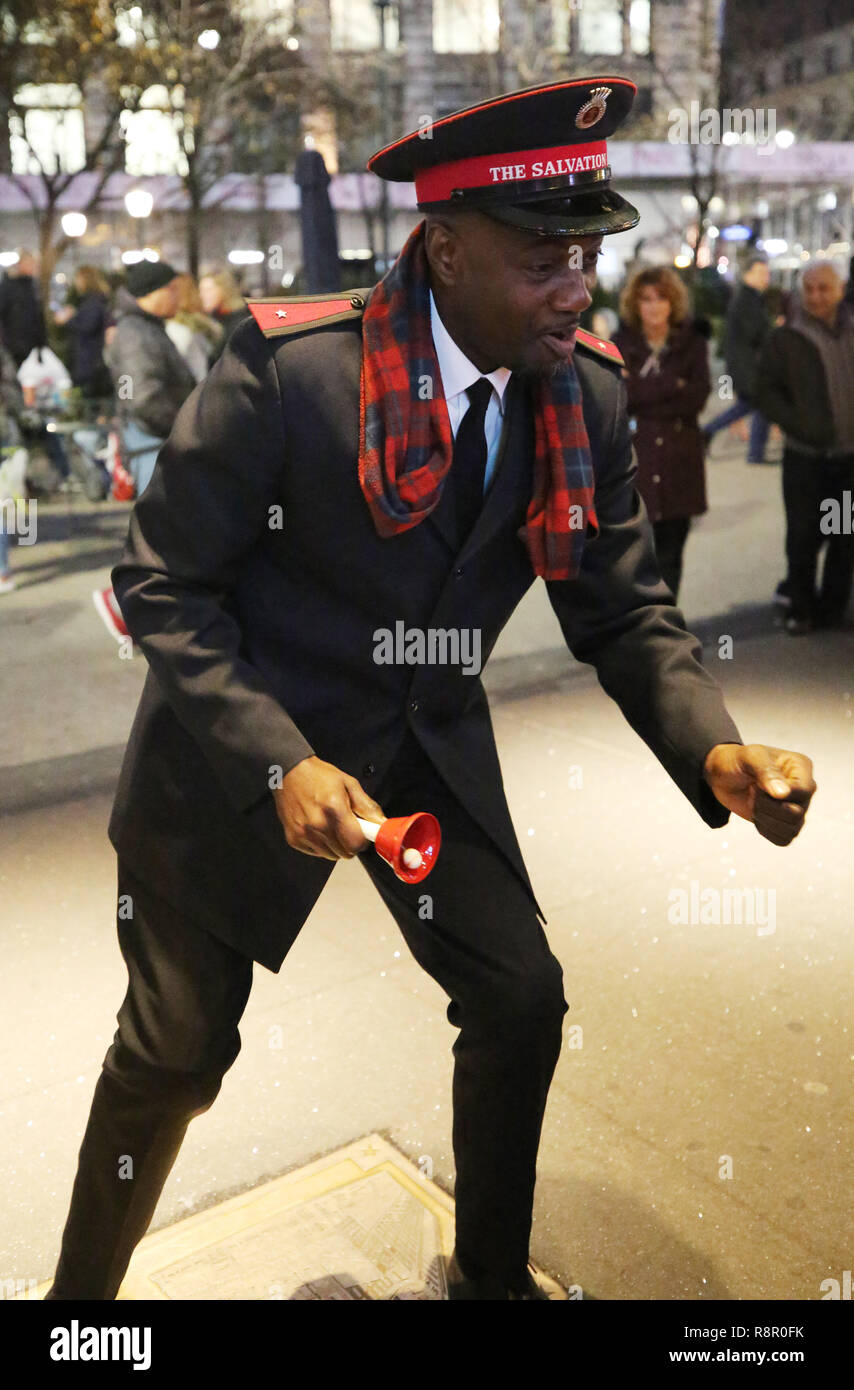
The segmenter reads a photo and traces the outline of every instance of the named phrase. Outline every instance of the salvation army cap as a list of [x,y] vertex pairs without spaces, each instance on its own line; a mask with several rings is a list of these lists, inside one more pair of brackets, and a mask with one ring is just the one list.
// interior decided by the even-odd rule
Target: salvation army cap
[[389,182],[415,182],[418,209],[432,213],[456,207],[476,209],[502,222],[547,235],[613,234],[637,225],[639,211],[611,187],[606,142],[627,116],[637,90],[635,83],[620,77],[595,77],[562,81],[508,93],[453,113],[399,139],[372,155],[366,168]]

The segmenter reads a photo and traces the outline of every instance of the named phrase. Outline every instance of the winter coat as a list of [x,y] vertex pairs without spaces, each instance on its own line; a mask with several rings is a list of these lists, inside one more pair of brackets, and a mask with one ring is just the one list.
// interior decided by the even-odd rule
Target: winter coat
[[[529,381],[511,377],[494,478],[472,531],[460,537],[450,489],[423,522],[389,539],[378,535],[358,482],[362,313],[371,290],[348,291],[347,300],[260,301],[182,409],[132,515],[127,547],[111,578],[125,621],[150,667],[116,794],[109,834],[122,862],[186,919],[277,972],[335,865],[289,847],[277,816],[269,779],[313,754],[351,774],[374,796],[411,732],[452,792],[508,863],[541,916],[507,804],[485,690],[480,680],[449,664],[376,664],[376,631],[382,625],[455,631],[461,624],[481,632],[484,661],[536,576],[520,533],[532,497],[536,415]],[[701,775],[708,748],[740,739],[715,681],[700,663],[701,649],[660,578],[646,515],[633,485],[634,469],[619,363],[593,337],[579,334],[574,354],[594,472],[598,535],[587,543],[576,579],[545,582],[548,596],[572,655],[595,668],[599,681],[708,825],[723,826],[729,816]]]
[[13,356],[19,367],[34,348],[48,345],[44,315],[34,279],[30,275],[6,276],[0,285],[0,340]]
[[109,378],[103,358],[105,331],[111,320],[108,301],[105,295],[93,290],[83,296],[67,326],[71,342],[72,356],[71,377],[73,384],[92,395],[108,394],[110,389]]
[[116,332],[103,353],[117,393],[119,417],[125,421],[133,421],[150,434],[164,440],[168,436],[179,410],[196,384],[194,376],[166,332],[161,319],[145,312],[125,288],[117,290],[115,309]]
[[659,360],[659,370],[639,375],[652,350],[641,332],[622,324],[612,339],[625,359],[628,414],[637,422],[633,439],[638,465],[636,485],[645,503],[652,522],[701,514],[707,510],[704,458],[697,418],[710,392],[707,339],[709,326],[702,320],[687,320],[672,331]]
[[792,447],[806,446],[807,450],[829,451],[836,446],[836,434],[825,368],[819,350],[812,341],[795,326],[795,321],[774,329],[769,336],[760,359],[757,382],[757,406],[765,416],[781,428]]
[[759,357],[772,327],[770,316],[762,294],[752,286],[742,283],[735,292],[727,312],[724,340],[724,359],[736,393],[739,398],[752,403],[755,398]]

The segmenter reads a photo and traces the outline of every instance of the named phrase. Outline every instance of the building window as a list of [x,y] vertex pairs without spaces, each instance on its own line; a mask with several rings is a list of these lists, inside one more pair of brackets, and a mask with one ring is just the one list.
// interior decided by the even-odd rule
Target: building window
[[[379,19],[377,5],[371,0],[330,0],[331,27],[330,40],[332,48],[337,51],[376,50],[379,46]],[[386,46],[390,49],[396,49],[399,44],[397,6],[393,4],[386,7]]]
[[455,52],[459,53],[496,52],[498,48],[500,24],[499,0],[433,0],[433,50],[438,53]]
[[623,52],[622,35],[622,0],[587,0],[579,9],[579,35],[581,52],[608,55],[619,55]]
[[552,43],[557,52],[568,52],[570,48],[570,9],[569,0],[551,0]]
[[630,52],[647,55],[650,50],[650,20],[651,0],[551,0],[553,46],[559,52],[569,52],[572,47],[572,16],[575,16],[577,39],[582,51],[613,54],[623,53],[624,24],[628,27]]
[[175,106],[180,109],[174,115],[166,86],[157,85],[145,90],[137,110],[121,112],[120,123],[125,139],[125,171],[137,177],[178,174],[184,176],[187,172],[187,162],[179,141],[176,120],[181,121],[180,102],[176,97]]
[[75,84],[28,84],[16,93],[15,102],[27,110],[11,112],[9,119],[11,169],[14,174],[76,172],[84,168],[86,160],[84,125],[80,92]]
[[640,55],[645,55],[649,53],[650,43],[650,0],[631,0],[629,7],[630,40],[631,52]]

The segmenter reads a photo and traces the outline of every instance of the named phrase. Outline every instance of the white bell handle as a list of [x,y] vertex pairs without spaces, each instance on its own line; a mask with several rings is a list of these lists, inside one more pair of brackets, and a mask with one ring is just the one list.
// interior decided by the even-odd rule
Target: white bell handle
[[[411,870],[420,869],[423,863],[422,857],[419,851],[413,848],[409,848],[403,851],[402,860],[405,867]],[[380,824],[366,820],[357,816],[356,819],[366,838],[372,842],[375,842],[380,828]]]

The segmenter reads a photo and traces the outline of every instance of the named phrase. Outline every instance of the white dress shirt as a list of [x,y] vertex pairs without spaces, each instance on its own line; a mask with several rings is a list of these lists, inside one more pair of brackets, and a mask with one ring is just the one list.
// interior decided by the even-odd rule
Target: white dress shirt
[[504,395],[512,370],[501,367],[490,373],[482,373],[466,356],[450,335],[441,319],[431,289],[430,294],[431,326],[453,437],[455,438],[461,421],[470,405],[466,390],[484,375],[492,384],[493,392],[486,410],[484,427],[487,444],[487,459],[484,483],[484,494],[488,489],[492,479],[504,417]]

